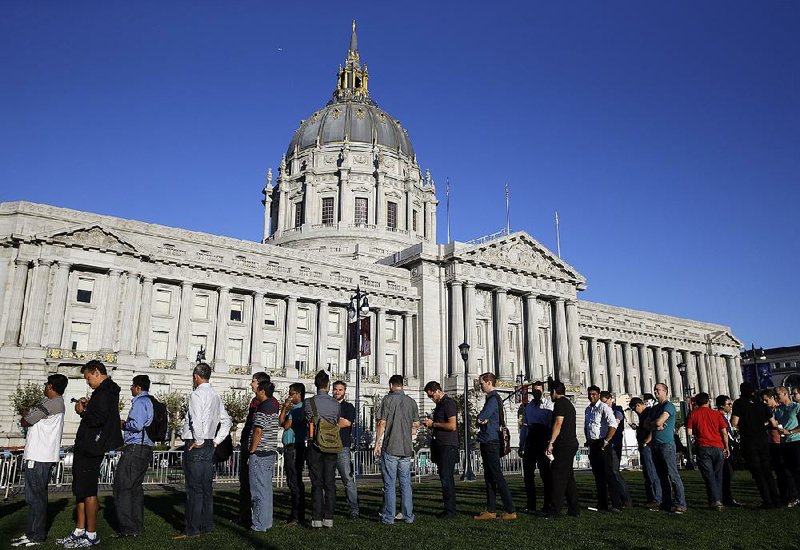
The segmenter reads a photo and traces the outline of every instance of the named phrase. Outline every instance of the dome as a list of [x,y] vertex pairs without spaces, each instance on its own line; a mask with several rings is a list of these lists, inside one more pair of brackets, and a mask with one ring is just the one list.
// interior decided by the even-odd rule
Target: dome
[[346,141],[380,145],[398,151],[410,158],[414,158],[414,150],[406,130],[392,117],[368,98],[358,100],[350,99],[341,100],[335,99],[308,119],[303,121],[290,142],[287,152],[287,157],[292,155],[296,148],[300,151],[317,145],[338,144]]

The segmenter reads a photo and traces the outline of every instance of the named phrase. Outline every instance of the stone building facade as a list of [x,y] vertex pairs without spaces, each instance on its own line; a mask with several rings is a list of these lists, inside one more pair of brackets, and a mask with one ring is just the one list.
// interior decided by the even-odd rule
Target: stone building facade
[[[369,97],[367,65],[361,65],[354,27],[348,52],[331,102],[301,123],[279,168],[274,187],[271,170],[264,191],[264,240],[252,242],[22,201],[0,204],[0,396],[5,403],[18,384],[42,381],[48,373],[62,372],[72,378],[66,398],[87,394],[78,367],[91,357],[103,360],[123,388],[134,374],[149,374],[155,391],[191,389],[190,369],[201,346],[214,369],[212,381],[219,390],[248,387],[251,372],[265,370],[273,376],[280,392],[297,379],[309,382],[318,369],[328,369],[333,377],[355,382],[355,364],[346,360],[347,308],[357,286],[369,293],[372,352],[362,360],[362,395],[383,394],[389,375],[401,374],[425,411],[431,408],[421,389],[428,380],[440,380],[447,391],[463,391],[464,365],[457,348],[463,341],[472,346],[467,366],[471,374],[494,371],[505,389],[520,379],[560,378],[577,397],[593,382],[618,394],[650,391],[657,380],[680,388],[679,363],[686,363],[689,384],[697,391],[735,394],[741,378],[739,343],[728,327],[578,300],[578,293],[586,288],[585,277],[523,231],[475,243],[435,244],[437,195],[429,173],[421,171],[407,132]],[[0,443],[21,444],[17,420],[8,406],[0,411]],[[77,416],[68,414],[67,441],[77,426]]]

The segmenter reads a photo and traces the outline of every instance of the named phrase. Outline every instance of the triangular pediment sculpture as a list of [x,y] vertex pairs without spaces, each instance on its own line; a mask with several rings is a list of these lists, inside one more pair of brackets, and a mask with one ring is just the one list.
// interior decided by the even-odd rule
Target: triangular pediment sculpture
[[710,339],[711,343],[717,344],[725,346],[734,346],[740,348],[744,347],[742,342],[736,338],[730,333],[726,331],[719,331],[711,335]]
[[87,248],[126,254],[138,255],[139,253],[136,247],[127,240],[114,232],[99,225],[88,225],[48,234],[38,236],[39,240],[71,246],[76,246]]
[[462,251],[458,254],[462,259],[488,265],[498,266],[515,270],[572,282],[580,284],[585,284],[586,279],[571,266],[559,258],[540,243],[524,232],[518,232],[483,243]]

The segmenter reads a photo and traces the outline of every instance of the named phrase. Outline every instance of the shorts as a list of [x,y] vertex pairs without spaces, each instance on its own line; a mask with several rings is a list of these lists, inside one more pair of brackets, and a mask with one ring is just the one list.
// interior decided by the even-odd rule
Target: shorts
[[82,500],[88,497],[97,496],[98,492],[98,483],[101,465],[105,456],[92,457],[88,457],[80,453],[76,453],[73,458],[73,474],[72,491],[77,500]]

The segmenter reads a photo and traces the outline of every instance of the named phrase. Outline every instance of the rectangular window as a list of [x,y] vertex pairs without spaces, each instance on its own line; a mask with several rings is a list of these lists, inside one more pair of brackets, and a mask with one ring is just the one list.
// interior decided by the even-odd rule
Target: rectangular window
[[230,320],[236,322],[243,322],[243,315],[244,301],[240,299],[233,299],[231,302],[230,316]]
[[309,330],[309,309],[300,306],[297,310],[297,330]]
[[153,331],[152,336],[149,353],[150,359],[168,359],[169,332],[165,331]]
[[264,325],[267,326],[273,327],[277,325],[278,307],[276,304],[271,304],[267,303],[269,304],[265,304],[264,313]]
[[386,363],[386,367],[387,371],[390,375],[399,374],[397,371],[397,354],[387,354],[385,359]]
[[72,322],[71,325],[71,349],[82,351],[88,350],[89,344],[89,335],[91,326],[90,323]]
[[303,223],[303,203],[298,201],[295,205],[294,223],[294,227],[297,228],[301,227]]
[[275,369],[277,362],[277,344],[273,342],[263,342],[262,353],[262,363],[265,369]]
[[170,312],[171,295],[172,295],[171,291],[163,289],[157,289],[155,293],[154,313],[155,315],[168,316]]
[[477,361],[478,372],[483,372],[483,368],[484,362],[483,358],[478,358]]
[[585,341],[581,340],[580,344],[581,352],[581,361],[586,362],[587,360],[587,346]]
[[515,349],[515,329],[513,328],[509,328],[508,333],[508,345],[509,351],[514,351]]
[[79,278],[78,280],[76,300],[77,302],[86,303],[91,303],[94,288],[94,284],[95,280],[90,278]]
[[418,229],[418,212],[417,210],[413,210],[412,219],[412,231],[416,233]]
[[226,361],[229,365],[233,365],[238,366],[243,364],[242,360],[243,350],[243,339],[229,339],[227,344]]
[[328,334],[340,334],[341,313],[337,312],[329,312],[328,317]]
[[327,348],[327,367],[330,373],[339,373],[339,349],[335,348]]
[[605,366],[606,362],[605,344],[597,344],[597,355],[599,359],[599,361],[598,361],[600,365]]
[[397,214],[398,206],[396,202],[388,201],[387,204],[387,224],[388,228],[393,229],[397,229]]
[[[193,334],[190,338],[190,343],[189,348],[188,355],[191,360],[195,360],[200,349],[207,350],[207,335],[198,334]],[[208,359],[209,359],[208,354],[206,354]]]
[[397,323],[396,319],[386,319],[385,337],[387,341],[397,341]]
[[325,225],[330,225],[334,224],[334,198],[322,198],[322,214],[321,223]]
[[200,320],[208,320],[209,302],[209,296],[204,294],[196,294],[193,298],[193,309],[192,318]]
[[368,198],[356,198],[355,201],[354,224],[359,225],[366,225],[368,222]]
[[298,370],[299,373],[306,372],[308,364],[308,346],[296,346],[295,362],[295,366]]

